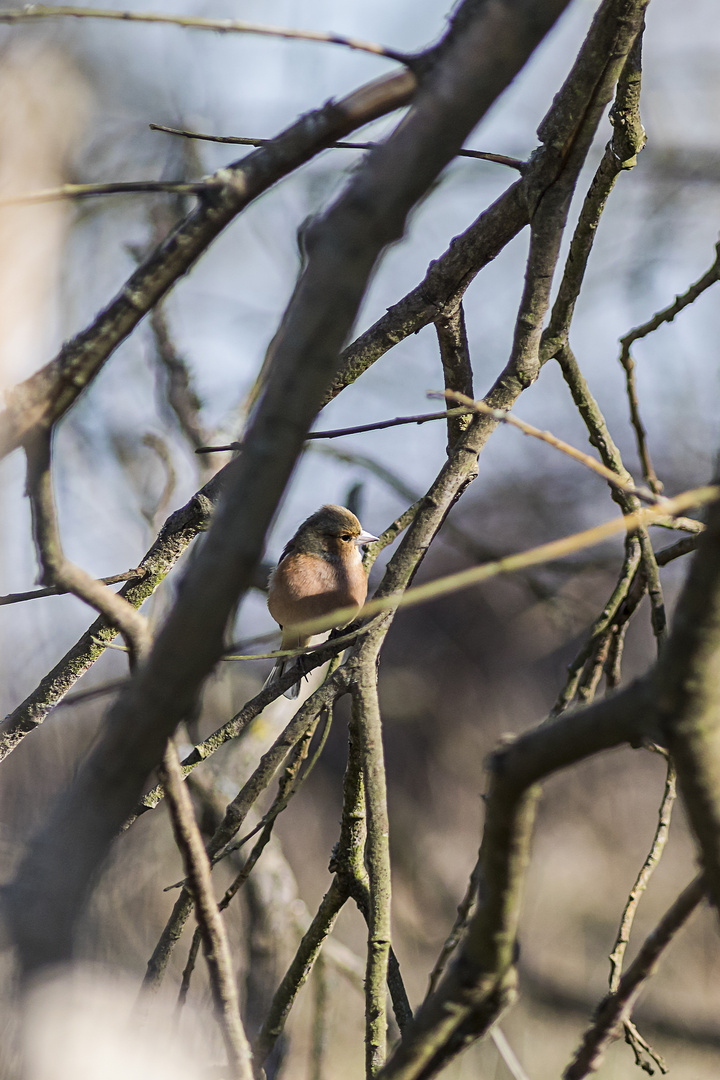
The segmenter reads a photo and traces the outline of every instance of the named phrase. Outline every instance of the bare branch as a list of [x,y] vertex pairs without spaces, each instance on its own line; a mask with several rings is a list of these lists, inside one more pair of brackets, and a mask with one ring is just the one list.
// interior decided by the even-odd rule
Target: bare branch
[[[472,413],[472,409],[465,407],[446,410],[437,413],[412,415],[345,428],[309,432],[306,438],[308,442],[315,440],[330,439],[380,430],[410,424],[421,425],[430,421],[466,416]],[[243,442],[233,442],[220,446],[206,446],[197,448],[196,453],[200,454],[241,451],[243,447]]]
[[[58,585],[54,585],[19,593],[6,594],[0,597],[0,606],[4,606],[55,595],[66,595],[68,590]],[[141,567],[136,567],[122,573],[103,578],[97,579],[103,585],[114,585],[144,577],[145,572]]]
[[676,297],[674,302],[660,311],[645,323],[635,328],[621,338],[622,353],[627,354],[630,348],[635,342],[647,336],[664,324],[671,322],[685,308],[691,304],[705,291],[720,279],[720,242],[715,246],[716,257],[710,268],[682,294]]
[[674,764],[668,759],[667,773],[664,793],[659,812],[658,824],[650,851],[630,892],[627,903],[623,912],[620,926],[613,950],[609,958],[611,967],[610,971],[609,986],[611,994],[617,992],[621,978],[623,959],[628,944],[633,921],[640,899],[646,888],[650,878],[662,855],[668,836],[673,805],[676,797],[676,774]]
[[168,15],[151,12],[142,12],[63,6],[46,6],[33,4],[21,9],[5,9],[0,12],[0,23],[15,23],[58,17],[91,18],[170,25],[191,29],[228,33],[240,33],[322,43],[334,44],[384,57],[404,63],[410,63],[413,58],[378,44],[327,32],[273,27],[227,19],[218,20],[186,15]]
[[[472,401],[474,397],[472,367],[469,352],[463,307],[461,302],[457,308],[442,314],[435,323],[443,370],[446,393],[457,393]],[[452,410],[448,410],[448,453],[468,427],[469,421],[468,415],[450,415]]]
[[69,409],[115,349],[147,313],[186,272],[232,219],[262,192],[322,150],[327,142],[409,102],[416,90],[416,78],[408,71],[370,82],[338,102],[332,102],[300,119],[274,140],[271,145],[219,171],[206,182],[215,184],[215,191],[181,222],[158,248],[143,261],[118,294],[87,329],[65,344],[56,359],[9,393],[7,408],[0,415],[0,457],[18,447],[34,428],[49,428]]
[[226,932],[213,893],[209,861],[198,828],[189,794],[185,786],[174,744],[169,742],[160,775],[167,793],[174,834],[189,882],[210,975],[210,982],[215,1006],[221,1026],[232,1075],[237,1080],[253,1080],[252,1056],[240,1016],[237,992]]
[[439,393],[433,392],[428,396],[437,397],[443,396],[448,399],[455,400],[467,406],[469,410],[478,412],[491,417],[501,423],[505,423],[516,428],[525,434],[545,442],[595,472],[613,486],[645,502],[657,503],[659,498],[651,492],[640,489],[619,477],[617,473],[588,455],[553,435],[521,420],[506,410],[493,409],[482,401],[474,401],[465,394],[450,390]]
[[[36,689],[0,723],[0,760],[12,751],[25,736],[42,724],[49,711],[59,703],[79,678],[89,670],[118,632],[118,626],[100,617],[44,678]],[[226,467],[218,473],[183,506],[168,517],[157,538],[141,561],[137,573],[118,594],[136,609],[151,595],[195,537],[208,527],[212,508],[218,499],[227,475]]]
[[599,1007],[595,1020],[584,1036],[583,1041],[574,1058],[563,1073],[563,1080],[580,1080],[598,1068],[609,1044],[617,1038],[624,1018],[629,1015],[635,1000],[645,981],[653,974],[664,950],[704,898],[706,891],[705,879],[700,875],[683,891],[650,936],[645,941],[632,965],[621,979],[616,993],[607,995]]
[[691,824],[700,846],[708,891],[714,905],[720,911],[720,743],[717,736],[720,713],[720,682],[717,676],[720,648],[720,507],[716,502],[709,509],[707,529],[699,537],[697,550],[675,613],[673,628],[656,675],[661,731],[677,768],[680,789]]
[[[256,147],[261,147],[269,144],[271,140],[235,136],[218,136],[169,127],[164,125],[151,123],[147,126],[152,130],[196,140],[209,141],[222,144],[245,145]],[[523,171],[526,163],[521,160],[504,155],[468,149],[462,149],[457,152],[457,157],[462,157],[492,162]],[[328,145],[326,149],[343,149],[370,150],[378,146],[376,142],[338,141]]]
[[367,964],[365,983],[366,1019],[365,1053],[366,1077],[371,1080],[385,1062],[387,1034],[386,1005],[386,986],[391,936],[391,883],[388,812],[381,723],[376,682],[376,649],[366,647],[358,658],[353,699],[353,723],[358,739],[365,793],[367,836],[365,852],[369,884],[369,906]]
[[187,195],[200,195],[214,189],[217,185],[211,182],[159,181],[150,180],[144,181],[73,184],[66,184],[55,188],[38,191],[25,195],[0,200],[0,209],[12,206],[37,204],[68,199],[78,199],[108,195],[127,194],[144,194],[161,193]]

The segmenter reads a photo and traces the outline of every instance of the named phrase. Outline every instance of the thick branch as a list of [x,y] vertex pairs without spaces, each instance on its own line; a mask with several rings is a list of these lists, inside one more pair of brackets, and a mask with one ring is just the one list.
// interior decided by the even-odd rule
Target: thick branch
[[699,841],[710,897],[720,912],[720,502],[710,507],[706,531],[700,535],[688,578],[676,611],[672,631],[656,675],[661,727],[677,768],[679,785],[693,829]]
[[64,345],[58,357],[9,393],[7,409],[0,415],[0,457],[17,447],[34,428],[50,428],[72,405],[112,353],[151,308],[193,264],[234,217],[267,188],[325,148],[327,143],[355,128],[408,103],[416,87],[415,77],[407,71],[368,84],[339,102],[332,102],[300,119],[267,146],[213,175],[216,192],[205,197],[200,207],[189,214],[131,276],[113,301],[100,313],[93,324]]

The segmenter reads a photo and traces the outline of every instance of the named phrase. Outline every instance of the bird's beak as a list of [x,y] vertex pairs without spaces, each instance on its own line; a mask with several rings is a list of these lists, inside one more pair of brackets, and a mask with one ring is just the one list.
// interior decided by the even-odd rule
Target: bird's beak
[[354,541],[355,545],[360,546],[373,542],[377,541],[379,538],[368,532],[362,531],[358,537]]

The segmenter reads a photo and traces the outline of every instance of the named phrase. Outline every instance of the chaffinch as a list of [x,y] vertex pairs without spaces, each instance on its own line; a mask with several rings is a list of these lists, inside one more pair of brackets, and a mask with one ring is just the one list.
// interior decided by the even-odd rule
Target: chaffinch
[[[325,505],[305,520],[283,550],[277,566],[269,578],[268,609],[282,629],[281,649],[305,648],[311,638],[295,633],[292,626],[305,620],[330,614],[335,609],[354,605],[359,609],[364,603],[367,593],[367,580],[359,547],[379,539],[363,529],[358,518],[346,508],[336,505]],[[280,658],[276,663],[265,685],[277,680],[292,661]],[[301,670],[298,670],[298,681],[285,692],[285,696],[294,698],[299,695]]]

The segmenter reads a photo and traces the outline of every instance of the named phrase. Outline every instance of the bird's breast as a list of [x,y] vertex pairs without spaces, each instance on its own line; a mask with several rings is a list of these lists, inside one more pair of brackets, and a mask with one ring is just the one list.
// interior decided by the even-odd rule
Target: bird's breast
[[367,593],[367,579],[360,558],[349,560],[322,557],[303,553],[292,553],[282,560],[272,575],[269,588],[268,607],[273,618],[283,626],[328,614],[338,607],[363,606]]

